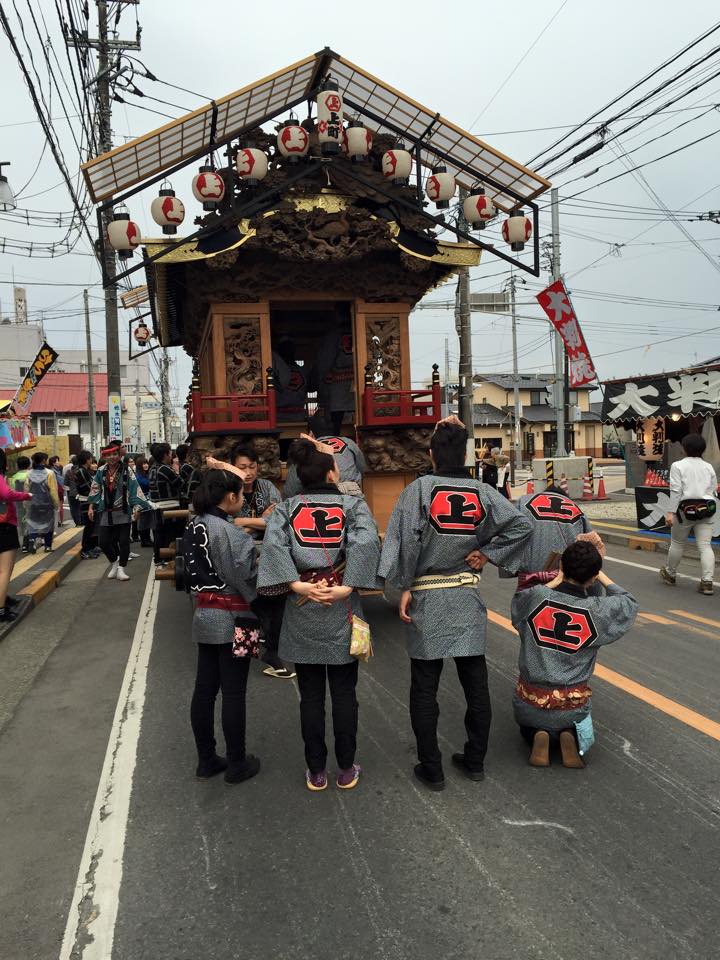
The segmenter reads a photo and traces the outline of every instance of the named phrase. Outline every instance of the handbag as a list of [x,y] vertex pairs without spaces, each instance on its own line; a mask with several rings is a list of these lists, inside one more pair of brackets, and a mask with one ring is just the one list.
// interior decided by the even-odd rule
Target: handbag
[[713,499],[708,500],[704,499],[689,499],[679,502],[678,511],[684,519],[693,522],[697,522],[710,519],[716,514],[716,501]]
[[[366,663],[374,653],[372,645],[370,626],[367,622],[353,613],[349,598],[345,598],[348,610],[348,621],[351,626],[351,634],[349,652],[351,656]],[[332,571],[333,578],[336,582],[342,583],[342,577],[336,572],[324,543],[320,540],[328,566],[328,571]],[[307,499],[303,496],[302,498],[306,506],[309,506]]]
[[259,658],[261,638],[261,631],[259,622],[244,618],[236,617],[232,645],[232,656],[240,658],[246,657]]

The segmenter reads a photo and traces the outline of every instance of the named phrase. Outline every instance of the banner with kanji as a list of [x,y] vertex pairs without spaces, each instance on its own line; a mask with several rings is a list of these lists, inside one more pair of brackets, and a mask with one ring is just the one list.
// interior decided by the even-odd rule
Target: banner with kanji
[[564,341],[568,357],[569,378],[570,386],[576,388],[597,379],[596,373],[576,315],[563,281],[557,280],[535,297]]
[[57,359],[58,354],[47,342],[43,342],[32,364],[25,375],[12,401],[11,408],[17,413],[22,414],[26,413],[32,396],[37,385]]

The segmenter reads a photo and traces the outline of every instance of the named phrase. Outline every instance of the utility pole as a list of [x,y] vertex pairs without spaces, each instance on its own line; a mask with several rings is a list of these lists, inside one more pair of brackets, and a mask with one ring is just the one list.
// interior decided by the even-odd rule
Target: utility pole
[[90,424],[90,449],[94,455],[96,451],[96,412],[92,355],[88,290],[86,288],[83,293],[85,318],[86,349],[88,378],[88,401]]
[[136,446],[138,454],[143,452],[143,446],[141,436],[141,412],[140,389],[139,370],[136,365],[135,397],[136,419]]
[[[554,396],[556,415],[556,435],[557,433],[555,456],[560,457],[567,456],[566,438],[565,393],[565,353],[563,341],[559,333],[555,331],[554,335],[555,359],[555,387]],[[558,188],[551,188],[552,251],[551,277],[553,282],[561,279],[560,258],[559,211]]]
[[[96,0],[98,15],[98,35],[95,40],[76,32],[73,36],[66,33],[66,45],[83,49],[92,48],[97,50],[97,71],[96,75],[97,101],[98,149],[102,154],[112,149],[112,134],[111,85],[113,71],[110,61],[110,52],[116,52],[118,57],[124,49],[140,50],[140,35],[139,28],[134,42],[110,38],[108,28],[108,0]],[[104,244],[104,265],[109,284],[105,289],[105,307],[108,395],[121,396],[120,357],[117,298],[117,290],[114,281],[116,274],[115,252],[109,244]],[[103,217],[103,229],[107,230],[112,215],[108,212]],[[134,3],[138,0],[119,0],[118,13],[126,3]]]
[[[470,297],[469,292],[469,267],[459,267],[456,294],[456,329],[458,333],[460,350],[458,377],[459,383],[459,417],[466,426],[468,433],[468,448],[466,454],[466,465],[473,466],[475,461],[474,452],[475,442],[473,402],[472,354]],[[458,226],[467,231],[468,226],[462,213],[462,205],[464,198],[468,195],[467,191],[460,189],[459,194]]]
[[161,406],[161,410],[163,429],[163,440],[169,443],[170,431],[169,392],[169,377],[168,373],[169,363],[169,358],[167,349],[163,347],[162,350],[160,376]]
[[517,340],[516,293],[516,279],[512,269],[509,283],[511,303],[512,333],[513,371],[514,414],[513,423],[514,460],[511,460],[511,481],[514,486],[516,473],[522,466],[520,419],[520,395],[518,361]]

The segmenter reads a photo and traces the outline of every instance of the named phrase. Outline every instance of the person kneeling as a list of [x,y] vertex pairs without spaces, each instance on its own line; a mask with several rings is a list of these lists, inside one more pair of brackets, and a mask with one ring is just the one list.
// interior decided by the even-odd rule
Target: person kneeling
[[[592,543],[577,541],[563,551],[560,572],[552,582],[516,593],[512,603],[512,621],[520,636],[519,677],[513,699],[514,714],[523,736],[532,747],[529,763],[534,766],[550,766],[550,740],[558,738],[564,767],[584,768],[582,756],[592,743],[591,692],[587,682],[592,674],[599,647],[619,640],[633,625],[639,605],[631,594],[611,581],[602,571],[602,558]],[[589,590],[596,582],[604,588],[604,596],[589,596]]]

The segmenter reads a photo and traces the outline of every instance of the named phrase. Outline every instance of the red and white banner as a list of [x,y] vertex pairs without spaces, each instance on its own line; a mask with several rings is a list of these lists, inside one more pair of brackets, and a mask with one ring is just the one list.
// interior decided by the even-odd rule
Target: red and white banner
[[579,387],[598,378],[576,315],[563,281],[558,280],[537,295],[537,300],[562,338],[568,355],[569,379],[570,387]]

